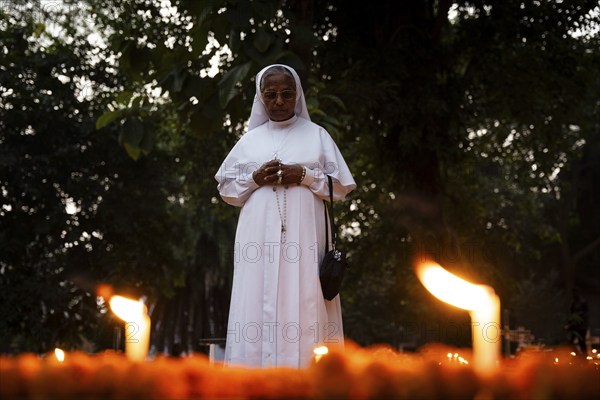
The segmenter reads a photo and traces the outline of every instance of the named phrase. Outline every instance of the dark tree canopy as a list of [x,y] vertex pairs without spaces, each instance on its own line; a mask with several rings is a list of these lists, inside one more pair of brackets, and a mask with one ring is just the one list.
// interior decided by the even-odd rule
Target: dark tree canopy
[[0,219],[0,351],[44,351],[58,343],[73,346],[92,341],[96,349],[111,345],[112,326],[121,326],[97,299],[97,284],[106,283],[116,291],[147,297],[153,323],[152,343],[157,352],[198,351],[200,338],[224,337],[229,299],[233,241],[237,211],[220,201],[213,176],[228,151],[243,132],[254,94],[253,76],[268,63],[288,63],[298,70],[305,84],[310,116],[331,133],[349,162],[359,187],[340,207],[341,234],[353,265],[342,291],[346,335],[361,343],[387,342],[399,346],[417,346],[429,340],[465,344],[470,332],[450,328],[464,325],[466,316],[432,299],[414,277],[413,264],[418,254],[429,254],[451,270],[496,288],[513,322],[525,325],[548,342],[560,342],[571,286],[579,285],[589,294],[598,293],[600,253],[599,225],[600,139],[599,11],[597,1],[382,1],[370,6],[358,1],[172,0],[170,9],[160,2],[104,0],[66,3],[60,8],[20,0],[0,10],[0,185],[2,197]]

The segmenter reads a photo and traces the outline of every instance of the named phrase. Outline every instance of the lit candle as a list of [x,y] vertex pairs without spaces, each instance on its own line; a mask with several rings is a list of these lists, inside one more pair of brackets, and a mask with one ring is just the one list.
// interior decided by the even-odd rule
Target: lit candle
[[129,299],[119,296],[112,296],[109,303],[112,311],[126,323],[125,328],[125,348],[127,358],[132,361],[145,361],[148,352],[150,335],[151,320],[147,314],[147,308],[142,302]]
[[57,361],[61,363],[63,362],[65,358],[65,354],[63,350],[59,348],[55,348],[55,351],[54,351]]
[[326,346],[319,346],[313,350],[313,352],[315,355],[315,362],[318,362],[324,355],[328,354],[328,347]]
[[456,307],[468,310],[471,320],[472,333],[473,365],[476,371],[482,374],[488,374],[494,371],[498,365],[500,353],[500,342],[501,338],[500,327],[500,302],[492,287],[473,284],[450,273],[434,262],[426,261],[417,265],[417,275],[425,287],[437,298]]

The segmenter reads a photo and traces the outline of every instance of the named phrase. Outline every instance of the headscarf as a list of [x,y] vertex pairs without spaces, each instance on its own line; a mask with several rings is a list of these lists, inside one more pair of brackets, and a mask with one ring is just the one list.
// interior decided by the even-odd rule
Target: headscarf
[[296,88],[296,97],[295,114],[299,117],[304,118],[310,121],[310,117],[307,110],[306,102],[299,76],[293,68],[289,66],[281,64],[272,64],[262,69],[256,76],[256,92],[249,120],[248,121],[248,130],[251,130],[263,124],[269,120],[269,116],[262,100],[262,97],[260,93],[260,85],[263,74],[270,68],[276,66],[280,66],[285,68],[291,72],[295,80]]

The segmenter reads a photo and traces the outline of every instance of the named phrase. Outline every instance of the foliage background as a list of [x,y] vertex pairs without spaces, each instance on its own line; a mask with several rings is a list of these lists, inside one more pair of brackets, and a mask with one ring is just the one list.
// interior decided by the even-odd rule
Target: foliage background
[[330,131],[351,167],[359,187],[339,208],[343,238],[352,264],[342,292],[346,336],[362,344],[385,342],[410,350],[432,340],[463,346],[470,342],[466,313],[438,303],[417,283],[412,267],[424,253],[471,280],[492,284],[502,299],[506,324],[530,328],[538,340],[550,345],[564,342],[570,290],[577,284],[591,303],[592,333],[598,335],[600,239],[599,189],[600,175],[600,61],[598,29],[600,10],[595,1],[381,1],[371,8],[358,1],[271,0],[34,2],[17,0],[0,2],[0,191],[0,352],[45,351],[57,345],[98,350],[112,346],[114,329],[120,327],[98,295],[107,290],[145,297],[153,320],[152,345],[156,352],[203,351],[203,339],[225,337],[232,268],[232,247],[238,211],[219,200],[213,174],[244,129],[254,93],[253,76],[266,64],[277,62],[292,64],[303,76],[311,117]]

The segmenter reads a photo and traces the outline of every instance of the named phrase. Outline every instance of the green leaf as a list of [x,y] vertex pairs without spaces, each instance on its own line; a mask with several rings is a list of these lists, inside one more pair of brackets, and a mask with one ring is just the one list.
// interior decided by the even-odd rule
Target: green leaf
[[341,121],[336,118],[332,116],[328,115],[323,115],[322,120],[324,122],[330,125],[337,127],[341,126]]
[[323,95],[321,96],[323,99],[327,99],[333,102],[334,103],[343,110],[346,110],[346,107],[344,103],[339,97],[332,95]]
[[[207,19],[208,21],[208,19],[212,12],[212,7],[208,4],[203,4],[200,9],[199,7],[197,21],[198,26],[202,26]],[[197,1],[193,1],[193,3],[201,4],[202,2]]]
[[266,52],[273,41],[273,37],[270,35],[263,29],[259,29],[254,36],[253,40],[253,44],[256,49],[261,53]]
[[144,127],[142,121],[137,117],[131,117],[126,120],[121,129],[121,141],[124,145],[128,144],[133,147],[138,148],[144,136]]
[[130,75],[138,80],[142,80],[142,75],[147,73],[149,68],[150,53],[147,49],[143,48],[139,48],[136,46],[131,46],[130,50],[127,54],[129,57],[128,62]]
[[266,1],[254,1],[250,3],[253,10],[253,14],[258,16],[264,19],[269,19],[273,15],[275,8],[275,3],[270,2]]
[[177,94],[181,92],[185,82],[188,75],[185,71],[180,68],[174,68],[159,81],[160,86],[165,90],[173,94]]
[[200,103],[205,102],[208,97],[215,92],[215,86],[212,79],[204,78],[197,76],[190,75],[186,80],[181,92],[186,101],[193,96],[197,98]]
[[185,71],[181,70],[182,71],[174,71],[174,79],[171,91],[174,93],[178,93],[181,91],[185,81],[187,77],[187,73]]
[[294,68],[298,71],[306,68],[303,62],[299,56],[294,53],[290,51],[283,51],[275,55],[274,62],[285,64],[289,65]]
[[38,23],[35,25],[35,29],[33,33],[35,35],[33,36],[39,37],[45,32],[46,26],[44,23]]
[[319,100],[315,97],[310,97],[306,99],[307,107],[310,109],[318,109],[319,107]]
[[298,42],[310,47],[316,44],[318,41],[314,31],[310,26],[296,25],[294,31],[294,36]]
[[119,117],[120,117],[123,112],[123,110],[116,110],[112,111],[108,111],[101,115],[96,121],[96,129],[99,130],[106,126],[112,122]]
[[321,109],[315,108],[314,109],[307,106],[307,107],[309,110],[311,115],[316,116],[322,117],[326,115]]
[[240,30],[236,29],[232,29],[229,34],[229,41],[228,45],[231,50],[234,54],[238,52],[241,46]]
[[219,82],[219,102],[221,107],[225,108],[230,101],[239,93],[235,85],[245,79],[252,66],[252,62],[247,62],[237,66],[228,71]]
[[129,103],[133,95],[133,92],[127,91],[126,91],[118,94],[115,101],[120,104],[127,106]]
[[203,53],[208,43],[209,29],[204,23],[200,25],[196,25],[190,32],[190,36],[192,39],[192,50],[191,55],[194,57],[199,58],[203,57]]
[[227,41],[226,36],[229,34],[231,25],[226,19],[224,14],[216,14],[211,21],[211,27],[210,29],[213,33],[216,40],[220,43],[226,43]]
[[156,140],[156,135],[155,130],[150,127],[146,125],[146,129],[144,129],[143,136],[142,140],[140,142],[139,147],[143,154],[149,154],[153,147]]
[[125,143],[124,146],[128,154],[133,160],[137,160],[139,157],[141,153],[141,151],[139,148],[135,147],[132,146],[127,143]]
[[136,109],[134,108],[139,108],[143,100],[143,96],[138,96],[134,98],[132,103],[131,108]]
[[227,17],[227,21],[232,25],[232,28],[239,28],[243,30],[247,30],[250,26],[249,20],[254,17],[254,13],[251,2],[247,1],[239,1],[228,6],[228,10],[224,13]]

